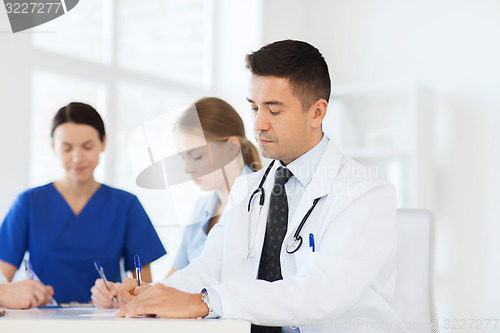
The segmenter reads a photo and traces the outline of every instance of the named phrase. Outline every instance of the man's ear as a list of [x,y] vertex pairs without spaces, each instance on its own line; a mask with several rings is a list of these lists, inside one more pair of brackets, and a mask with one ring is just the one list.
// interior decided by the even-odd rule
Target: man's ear
[[328,106],[328,102],[324,99],[319,99],[312,105],[309,111],[312,112],[312,118],[311,125],[314,129],[315,128],[321,127],[323,121],[326,115],[327,108]]

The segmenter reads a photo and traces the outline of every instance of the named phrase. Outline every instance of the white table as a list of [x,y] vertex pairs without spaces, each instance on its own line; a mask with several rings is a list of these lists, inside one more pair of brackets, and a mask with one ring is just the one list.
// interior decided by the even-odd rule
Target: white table
[[7,310],[7,315],[0,318],[0,333],[36,333],[40,332],[61,333],[91,333],[100,332],[123,333],[188,332],[207,332],[250,333],[250,323],[239,320],[207,319],[174,319],[152,318],[135,318],[127,319],[114,317],[115,310],[98,309],[90,307],[82,307],[80,308],[63,308],[16,310]]

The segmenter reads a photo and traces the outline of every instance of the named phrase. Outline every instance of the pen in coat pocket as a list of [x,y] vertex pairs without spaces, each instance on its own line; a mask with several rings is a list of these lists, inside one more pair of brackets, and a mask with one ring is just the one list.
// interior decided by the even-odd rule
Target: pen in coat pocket
[[313,248],[312,249],[312,252],[315,252],[315,242],[313,233],[310,233],[309,236],[309,247]]

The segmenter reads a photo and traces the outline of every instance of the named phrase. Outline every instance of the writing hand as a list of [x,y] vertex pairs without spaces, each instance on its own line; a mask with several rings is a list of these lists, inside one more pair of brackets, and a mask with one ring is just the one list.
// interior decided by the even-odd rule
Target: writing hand
[[117,298],[119,290],[122,284],[118,282],[116,283],[108,281],[108,285],[110,289],[109,291],[102,279],[97,279],[94,286],[91,289],[92,296],[91,296],[94,306],[98,308],[118,308],[119,306],[118,298]]
[[130,278],[126,278],[122,283],[120,288],[118,292],[118,297],[119,305],[122,306],[128,303],[141,293],[146,289],[150,287],[145,281],[141,281],[141,286],[138,286],[136,279]]
[[142,315],[155,315],[166,318],[192,318],[205,317],[208,313],[208,308],[202,300],[202,293],[193,294],[180,291],[174,288],[168,287],[162,284],[158,283],[144,290],[137,296],[132,299],[116,313],[116,317],[125,317],[130,318]]
[[46,286],[40,282],[28,279],[27,280],[3,284],[0,285],[0,306],[15,309],[25,309],[44,305],[50,303],[54,292],[52,286]]

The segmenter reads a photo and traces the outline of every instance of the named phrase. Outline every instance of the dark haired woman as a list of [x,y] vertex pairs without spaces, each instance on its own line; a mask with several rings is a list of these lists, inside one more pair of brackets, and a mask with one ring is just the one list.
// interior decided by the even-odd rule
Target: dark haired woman
[[[148,217],[136,196],[124,191],[101,184],[94,179],[94,171],[98,164],[100,155],[105,150],[106,136],[103,121],[95,109],[84,103],[71,103],[58,111],[53,119],[52,134],[52,146],[63,167],[65,174],[61,179],[45,185],[28,190],[20,194],[12,206],[0,228],[0,270],[9,282],[21,263],[26,251],[28,251],[32,268],[42,282],[52,286],[56,300],[65,303],[73,301],[84,303],[91,300],[90,290],[98,276],[94,267],[95,259],[100,262],[109,280],[120,281],[120,260],[124,259],[124,266],[126,271],[134,269],[133,256],[139,255],[143,264],[142,279],[151,282],[150,263],[165,254],[165,250]],[[36,306],[45,303],[46,299],[29,305]]]

